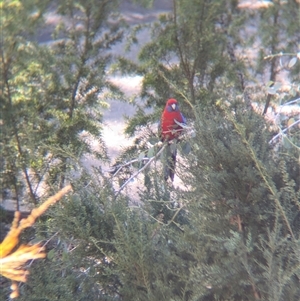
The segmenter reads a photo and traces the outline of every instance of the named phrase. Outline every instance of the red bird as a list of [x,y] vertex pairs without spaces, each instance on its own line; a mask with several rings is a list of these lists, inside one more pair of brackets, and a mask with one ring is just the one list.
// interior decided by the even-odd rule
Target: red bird
[[[161,131],[161,137],[162,141],[170,141],[178,138],[182,133],[183,129],[184,128],[177,123],[186,124],[186,120],[180,111],[178,103],[176,99],[169,99],[166,104],[165,108],[162,114],[160,123]],[[167,145],[167,160],[165,168],[165,181],[169,176],[173,182],[174,176],[176,160],[177,148],[175,142],[172,146],[172,148],[170,144]]]

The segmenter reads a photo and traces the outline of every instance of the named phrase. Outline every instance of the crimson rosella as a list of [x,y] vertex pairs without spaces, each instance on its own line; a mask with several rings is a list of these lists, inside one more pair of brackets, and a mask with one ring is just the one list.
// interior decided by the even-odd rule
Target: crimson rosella
[[[165,108],[162,114],[160,124],[161,137],[162,141],[170,142],[169,141],[176,139],[177,140],[182,133],[183,127],[179,124],[186,124],[186,120],[180,111],[178,103],[176,99],[169,99],[166,104]],[[176,161],[177,148],[176,150],[176,141],[172,146],[168,143],[167,148],[167,157],[164,175],[166,181],[170,177],[173,182],[174,178],[174,174]]]

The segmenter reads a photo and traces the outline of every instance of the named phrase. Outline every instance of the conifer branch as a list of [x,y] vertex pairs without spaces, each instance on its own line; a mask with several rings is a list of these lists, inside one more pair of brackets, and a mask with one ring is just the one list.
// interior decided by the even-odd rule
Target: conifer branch
[[138,206],[130,206],[131,209],[137,209],[141,210],[146,213],[149,217],[158,223],[158,224],[165,225],[165,223],[164,223],[159,219],[150,214],[148,214],[150,213],[143,208],[144,207]]
[[[282,130],[280,128],[280,132],[272,138],[269,142],[269,144],[272,144],[278,137],[283,136],[285,132],[289,130],[291,128],[300,123],[300,119],[294,122],[286,128]],[[297,148],[300,150],[300,148],[296,145],[290,141],[291,143],[292,144]]]
[[244,241],[242,240],[241,239],[242,248],[241,248],[243,253],[242,260],[243,261],[241,261],[248,275],[251,286],[255,300],[260,300],[260,293],[255,283],[255,278],[252,271],[251,270],[251,266],[249,265],[248,256],[247,246],[246,246]]
[[298,54],[296,53],[284,53],[280,52],[280,53],[268,55],[263,58],[264,60],[271,59],[278,57],[287,56],[298,56]]
[[156,155],[149,159],[147,163],[141,168],[137,171],[128,179],[125,182],[117,191],[115,194],[116,198],[120,193],[127,185],[130,181],[136,177],[152,163],[162,152],[165,149],[166,145],[165,143],[159,151],[158,151]]
[[96,248],[105,256],[105,260],[107,260],[109,262],[113,261],[116,262],[116,260],[111,256],[109,256],[103,248],[99,247],[97,243],[100,242],[107,244],[113,244],[113,242],[105,241],[101,241],[97,240],[93,237],[90,237],[90,239],[93,243]]
[[173,83],[169,81],[161,71],[159,71],[159,73],[163,78],[175,91],[181,95],[186,103],[194,110],[194,106],[193,105],[180,89],[173,84]]
[[50,197],[41,205],[37,208],[34,208],[29,216],[25,219],[20,220],[21,216],[20,212],[16,211],[14,219],[10,230],[0,245],[0,274],[7,278],[12,280],[13,282],[11,287],[12,291],[10,298],[15,298],[19,296],[18,287],[17,282],[26,282],[29,271],[23,266],[27,261],[46,257],[45,246],[38,243],[33,245],[22,245],[18,246],[20,239],[20,235],[23,230],[33,225],[38,217],[42,215],[50,206],[59,200],[67,193],[72,190],[71,185],[68,185],[51,197]]
[[[11,120],[13,131],[13,132],[16,142],[18,153],[21,159],[21,167],[29,190],[30,196],[32,200],[35,205],[37,204],[37,199],[35,194],[34,193],[31,181],[28,172],[25,161],[26,157],[26,152],[24,151],[23,150],[17,125],[18,124],[16,120],[15,121],[15,116],[13,108],[13,100],[12,96],[10,83],[9,78],[9,63],[11,62],[6,63],[5,60],[3,50],[1,53],[2,59],[2,63],[4,66],[4,71],[2,75],[3,75],[4,79],[4,85],[6,89],[8,101],[9,109],[9,113]],[[17,203],[18,207],[19,205],[19,200]],[[18,194],[18,191],[16,191],[16,194]]]
[[270,182],[268,178],[268,175],[265,169],[260,162],[257,157],[254,150],[249,143],[245,137],[245,136],[241,128],[230,114],[228,114],[228,115],[236,130],[242,139],[242,141],[249,151],[252,159],[258,171],[266,186],[272,195],[273,195],[275,203],[280,212],[288,230],[290,233],[293,239],[295,239],[292,229],[285,212],[276,194],[276,189]]
[[178,223],[175,222],[175,219],[179,213],[185,206],[186,205],[183,205],[177,209],[175,213],[171,219],[168,223],[167,226],[171,224],[172,223],[174,223],[179,229],[183,231],[183,228],[180,227]]
[[194,68],[191,69],[189,65],[188,60],[184,58],[182,46],[182,42],[181,44],[179,40],[178,26],[179,28],[177,21],[178,16],[177,15],[177,4],[175,0],[173,0],[173,12],[174,18],[175,36],[175,40],[177,49],[178,49],[180,61],[182,65],[183,72],[184,72],[186,77],[188,80],[191,91],[193,101],[195,98],[195,96],[193,83],[195,71],[195,60],[194,63]]
[[[165,223],[161,220],[157,218],[150,214],[146,210],[139,206],[130,206],[130,208],[142,209],[148,216],[159,224],[166,226],[168,226],[172,224],[173,222],[181,231],[185,231],[184,230],[176,221],[175,223],[175,219],[179,213],[185,206],[185,205],[182,206],[176,209],[174,214],[170,220],[169,219],[168,223]],[[172,210],[169,207],[167,208],[170,210]],[[164,200],[163,202],[165,202]]]
[[164,72],[159,71],[158,72],[163,78],[174,90],[177,93],[182,96],[183,100],[189,105],[193,112],[196,120],[199,122],[199,115],[196,111],[195,107],[184,93],[174,84],[169,80],[166,77],[163,73]]
[[[282,130],[281,129],[280,125],[278,125],[279,129],[279,133],[272,138],[269,142],[269,144],[271,144],[277,139],[280,137],[291,128],[300,123],[300,120],[296,120],[296,121],[289,125],[289,126]],[[286,103],[285,103],[278,108],[280,108],[274,119],[276,124],[276,121],[281,112],[281,109],[288,106],[299,102],[300,100],[300,98],[298,98],[293,100],[292,100]],[[289,141],[292,145],[298,149],[300,149],[300,148],[291,141],[289,139]]]
[[105,171],[112,173],[112,177],[115,177],[123,168],[131,165],[138,162],[143,161],[148,161],[152,158],[144,157],[146,158],[138,159],[140,158],[134,159],[133,159],[127,162],[122,164],[115,165],[110,169]]

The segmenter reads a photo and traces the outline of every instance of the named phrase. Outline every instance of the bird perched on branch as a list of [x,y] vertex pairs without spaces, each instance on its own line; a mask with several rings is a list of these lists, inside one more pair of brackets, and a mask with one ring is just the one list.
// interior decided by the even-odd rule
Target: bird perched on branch
[[176,161],[176,156],[177,152],[176,143],[181,134],[184,129],[183,126],[187,123],[185,118],[180,111],[178,103],[176,99],[169,99],[167,102],[161,117],[160,126],[160,135],[163,142],[168,142],[167,149],[166,163],[164,170],[164,176],[166,181],[169,176],[172,181],[174,180],[174,176]]

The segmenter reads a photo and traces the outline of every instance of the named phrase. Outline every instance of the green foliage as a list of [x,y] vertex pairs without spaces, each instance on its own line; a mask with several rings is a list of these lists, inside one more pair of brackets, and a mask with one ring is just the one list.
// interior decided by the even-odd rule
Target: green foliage
[[[299,32],[296,20],[299,20],[298,5],[295,1],[285,2],[275,1],[267,8],[261,11],[258,25],[260,29],[256,32],[259,35],[262,46],[257,60],[254,60],[251,64],[254,68],[255,72],[270,81],[281,81],[282,71],[291,69],[289,66],[290,56],[280,55],[273,57],[274,54],[285,53],[292,54],[298,51]],[[289,74],[291,82],[298,81],[299,67],[299,63]],[[274,98],[270,93],[264,101],[265,105],[264,114],[268,111],[267,110]]]
[[[285,292],[289,287],[293,287],[293,292],[289,300],[298,300],[300,291],[297,287],[297,278],[299,274],[299,261],[296,257],[299,240],[299,177],[284,163],[287,159],[283,154],[279,157],[274,158],[268,145],[269,133],[263,119],[252,112],[247,112],[240,108],[233,114],[225,108],[226,118],[222,119],[222,114],[215,112],[211,114],[201,113],[201,126],[197,132],[196,145],[193,156],[194,165],[188,169],[192,176],[194,189],[190,194],[191,218],[195,223],[195,227],[199,232],[199,251],[205,247],[207,258],[201,265],[205,262],[206,268],[205,274],[212,288],[208,295],[222,296],[226,300],[254,300],[257,294],[266,300],[284,300]],[[292,159],[295,165],[299,157],[289,157],[288,161]],[[273,277],[273,281],[265,278],[267,272],[269,277]],[[235,283],[231,290],[228,283]],[[275,265],[278,269],[272,270]],[[272,250],[268,249],[272,244]]]
[[[235,2],[221,1],[210,2],[199,0],[195,1],[173,1],[173,9],[170,13],[161,15],[158,21],[151,26],[151,41],[142,48],[139,55],[139,63],[136,69],[140,73],[144,75],[142,89],[140,96],[145,102],[145,108],[150,107],[155,109],[154,115],[158,119],[167,98],[173,97],[183,102],[182,110],[185,116],[195,118],[191,105],[197,105],[204,107],[215,102],[215,96],[222,87],[225,82],[243,89],[244,85],[243,80],[238,75],[237,70],[243,70],[242,60],[238,59],[233,50],[240,44],[239,29],[243,23],[244,14],[236,9]],[[129,123],[127,131],[134,135],[138,119],[133,118]],[[127,63],[128,71],[132,70],[132,64]],[[146,116],[149,123],[154,116]],[[126,68],[123,59],[120,64]]]
[[[27,1],[2,2],[2,38],[3,46],[1,60],[3,95],[1,106],[3,129],[1,137],[1,146],[3,157],[1,178],[4,187],[13,188],[18,198],[24,193],[24,197],[28,199],[26,192],[21,190],[25,186],[31,200],[36,204],[41,194],[37,192],[38,187],[45,182],[52,187],[63,186],[70,170],[76,166],[80,157],[87,152],[93,152],[98,158],[106,159],[106,150],[101,138],[101,109],[107,105],[104,92],[110,91],[118,95],[119,90],[107,81],[106,70],[112,59],[106,51],[122,38],[122,22],[112,22],[110,18],[116,8],[117,1],[61,1],[53,7],[62,20],[55,29],[51,45],[40,45],[35,42],[40,30],[45,31],[44,15],[48,4],[29,0]],[[85,139],[86,134],[100,142],[101,148],[96,153]],[[17,21],[15,15],[21,16]]]
[[[271,54],[283,52],[289,53],[298,51],[298,46],[299,34],[298,27],[295,21],[299,19],[299,16],[297,10],[299,5],[295,2],[283,3],[277,1],[267,8],[268,9],[261,10],[260,15],[259,29],[258,33],[262,40],[263,48],[261,48],[261,56],[262,58]],[[279,58],[274,61],[275,65],[272,67],[269,61],[262,60],[256,61],[261,71],[268,64],[273,70],[274,74],[269,75],[274,79],[279,71],[280,73],[280,60]],[[285,43],[281,43],[283,39]],[[296,75],[295,71],[294,75]]]
[[111,181],[100,175],[98,179],[87,176],[74,183],[74,193],[52,209],[46,221],[38,225],[38,237],[48,242],[49,253],[47,261],[32,268],[28,283],[22,286],[22,298],[35,301],[40,292],[41,279],[45,279],[49,286],[43,296],[48,300],[88,300],[189,300],[298,300],[300,295],[299,285],[300,269],[299,254],[300,190],[298,157],[290,154],[276,153],[269,146],[270,131],[262,117],[251,111],[246,110],[242,103],[233,108],[223,107],[213,111],[197,111],[202,122],[196,125],[196,137],[191,140],[192,150],[178,165],[178,176],[183,179],[185,189],[171,187],[164,182],[154,168],[148,171],[149,180],[147,190],[140,193],[142,203],[138,206],[132,204],[131,195],[115,197]]
[[[45,242],[48,253],[47,259],[30,264],[30,275],[27,283],[20,285],[20,300],[155,300],[216,301],[235,300],[298,301],[300,297],[299,281],[300,277],[300,183],[299,150],[295,142],[299,134],[296,129],[288,134],[293,147],[270,142],[274,136],[274,128],[240,98],[243,87],[244,66],[230,50],[240,44],[239,27],[243,24],[245,14],[236,10],[236,1],[175,1],[172,13],[161,17],[153,26],[152,39],[141,51],[139,65],[129,64],[131,73],[135,69],[145,77],[141,94],[145,107],[154,109],[148,115],[142,106],[128,125],[127,133],[135,136],[135,143],[120,156],[112,177],[105,177],[99,169],[94,175],[80,174],[76,180],[72,178],[73,193],[51,208],[28,236]],[[75,168],[81,155],[91,150],[80,134],[85,133],[100,137],[101,107],[105,101],[104,93],[108,88],[116,94],[118,89],[107,82],[106,69],[113,62],[108,54],[109,47],[121,38],[121,23],[109,21],[117,1],[60,1],[55,8],[62,18],[62,22],[55,30],[53,43],[49,46],[38,45],[28,33],[37,33],[45,7],[28,0],[24,2],[4,2],[4,45],[1,63],[4,71],[1,80],[4,86],[2,108],[3,136],[0,143],[5,157],[1,162],[2,180],[6,187],[14,187],[18,196],[24,183],[22,173],[27,187],[32,189],[32,198],[36,200],[34,185],[46,178],[50,191],[72,177],[69,171]],[[190,119],[189,124],[195,131],[194,137],[185,137],[178,144],[178,157],[176,175],[181,181],[178,186],[164,181],[160,153],[152,124],[159,118],[164,101],[171,96],[181,100],[182,110]],[[144,183],[137,187],[139,201],[135,199],[131,190],[119,190],[133,174],[142,168]],[[264,14],[282,13],[276,4]],[[8,17],[17,12],[21,13],[20,22],[13,21]],[[8,288],[5,284],[0,300],[7,300]],[[29,18],[38,7],[41,11],[38,18]],[[106,159],[104,144],[98,156]],[[126,60],[121,59],[122,70],[128,67]],[[141,1],[148,5],[152,1]]]
[[[113,203],[112,197],[111,188],[107,183],[87,177],[79,179],[83,182],[87,179],[90,183],[84,187],[74,183],[74,194],[48,212],[46,216],[37,224],[35,241],[44,240],[48,253],[47,259],[39,263],[30,263],[31,272],[27,283],[20,286],[21,300],[65,300],[113,300],[118,292],[119,282],[112,268],[115,264],[112,260],[115,248],[113,244],[114,215],[120,215],[128,209],[127,202],[123,199]],[[102,186],[101,193],[98,187]],[[47,284],[47,288],[43,287]]]
[[[1,142],[1,152],[3,156],[2,167],[1,180],[5,187],[13,186],[16,193],[17,197],[21,195],[22,184],[18,176],[19,172],[22,171],[28,185],[30,181],[27,168],[34,151],[25,146],[31,143],[38,129],[39,118],[33,109],[34,105],[38,106],[38,100],[43,95],[42,87],[38,85],[39,79],[45,80],[42,72],[40,72],[41,65],[34,58],[36,54],[37,44],[29,39],[41,24],[44,11],[47,4],[38,5],[37,1],[27,1],[23,2],[17,1],[12,2],[4,0],[1,4],[2,41],[1,70],[4,70],[1,74],[2,97],[1,106],[1,121],[2,125]],[[31,200],[36,201],[33,189],[30,189]],[[15,22],[15,15],[21,15],[17,22]]]

